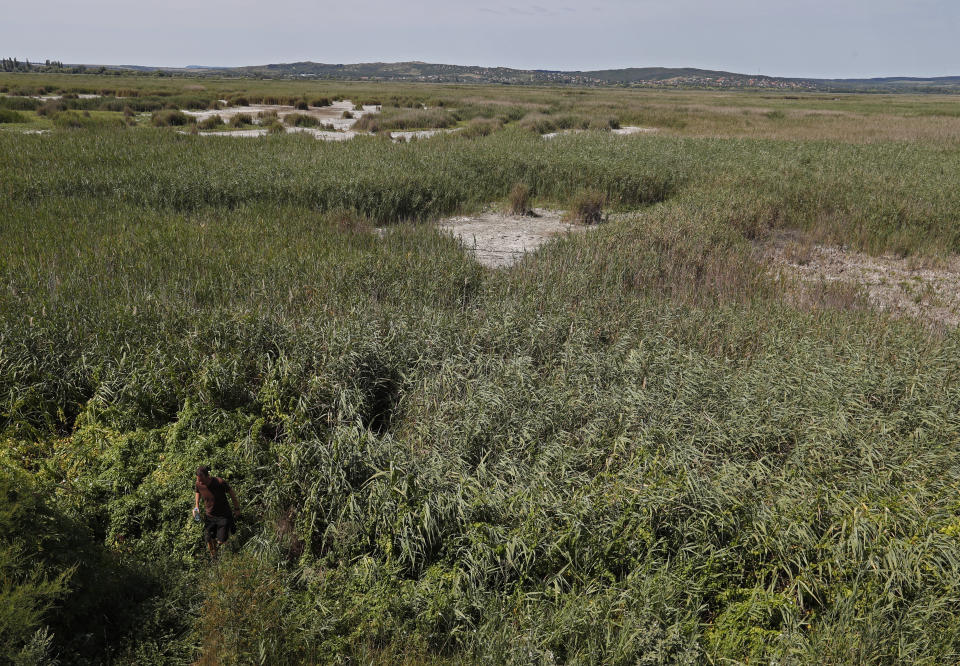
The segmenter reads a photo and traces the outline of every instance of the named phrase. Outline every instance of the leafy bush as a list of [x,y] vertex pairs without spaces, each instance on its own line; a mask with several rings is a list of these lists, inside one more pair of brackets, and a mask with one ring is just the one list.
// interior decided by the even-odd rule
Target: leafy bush
[[[0,659],[7,663],[23,663],[24,657],[40,648],[40,657],[49,657],[49,642],[46,637],[46,619],[55,603],[67,594],[67,584],[74,571],[70,568],[58,570],[47,563],[34,560],[35,554],[40,550],[41,540],[48,535],[38,533],[38,525],[48,529],[53,517],[48,509],[33,492],[33,481],[27,473],[0,463],[0,578],[3,582],[0,592]],[[42,643],[37,645],[34,637],[42,637]]]
[[322,97],[318,98],[314,98],[310,103],[310,106],[317,107],[323,107],[330,106],[332,103],[331,99],[327,97]]
[[306,99],[300,98],[294,101],[293,105],[295,109],[300,110],[308,110],[310,105]]

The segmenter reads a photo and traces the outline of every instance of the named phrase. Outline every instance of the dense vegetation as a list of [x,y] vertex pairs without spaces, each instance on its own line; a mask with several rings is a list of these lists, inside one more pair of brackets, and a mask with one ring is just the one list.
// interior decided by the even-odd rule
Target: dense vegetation
[[[40,136],[0,131],[0,656],[24,663],[440,663],[833,662],[956,661],[960,647],[960,400],[957,332],[875,312],[833,284],[805,285],[769,271],[756,247],[778,231],[931,260],[960,251],[960,153],[951,118],[938,127],[948,140],[924,140],[924,100],[874,119],[881,136],[843,141],[795,140],[817,130],[794,107],[778,118],[751,111],[764,138],[741,138],[738,114],[650,99],[563,98],[565,91],[504,92],[501,105],[463,88],[394,88],[378,97],[407,96],[395,118],[427,96],[448,96],[441,108],[500,123],[489,132],[461,133],[400,145],[369,136],[331,145],[298,135],[211,139],[148,126],[64,128]],[[487,270],[425,221],[509,199],[519,208],[596,201],[621,215],[590,233],[560,238],[508,270]],[[216,565],[209,564],[191,514],[193,469],[202,462],[230,480],[244,505],[240,530]],[[597,131],[544,140],[523,126],[513,107],[545,114],[661,114],[663,135],[620,137]],[[342,99],[334,89],[290,85],[268,94]],[[747,95],[729,103],[750,109],[760,101]]]

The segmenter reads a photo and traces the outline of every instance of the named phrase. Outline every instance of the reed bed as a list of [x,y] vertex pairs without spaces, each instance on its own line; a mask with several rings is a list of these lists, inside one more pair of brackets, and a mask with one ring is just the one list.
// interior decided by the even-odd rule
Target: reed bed
[[[482,137],[441,137],[399,146],[372,138],[332,145],[297,136],[215,140],[151,128],[64,130],[41,136],[0,134],[0,563],[14,607],[0,642],[3,658],[98,663],[455,663],[952,662],[960,650],[960,418],[957,334],[858,307],[797,306],[796,285],[772,275],[754,248],[770,232],[784,228],[873,250],[929,255],[957,251],[957,152],[951,145],[632,137],[589,132],[548,141],[510,126]],[[618,215],[592,232],[559,238],[507,270],[484,270],[453,240],[424,222],[507,198],[519,184],[539,202],[566,204],[575,193],[594,189]],[[216,566],[209,566],[190,514],[192,471],[203,462],[231,481],[244,505],[240,528]]]

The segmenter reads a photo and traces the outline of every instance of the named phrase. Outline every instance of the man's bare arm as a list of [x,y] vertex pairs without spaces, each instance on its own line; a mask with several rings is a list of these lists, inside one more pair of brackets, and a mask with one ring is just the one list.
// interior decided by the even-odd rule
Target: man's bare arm
[[199,509],[200,495],[199,493],[195,493],[195,508]]

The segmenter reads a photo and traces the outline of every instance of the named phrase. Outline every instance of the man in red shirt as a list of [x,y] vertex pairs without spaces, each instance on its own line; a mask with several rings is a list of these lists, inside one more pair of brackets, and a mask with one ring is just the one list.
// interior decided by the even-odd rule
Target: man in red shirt
[[196,473],[195,494],[195,513],[199,512],[199,500],[203,497],[206,514],[204,522],[204,537],[212,560],[216,559],[218,548],[226,542],[230,534],[235,531],[235,515],[230,509],[226,496],[229,492],[237,517],[240,512],[238,500],[233,490],[224,479],[210,476],[210,468],[205,465],[198,468]]

